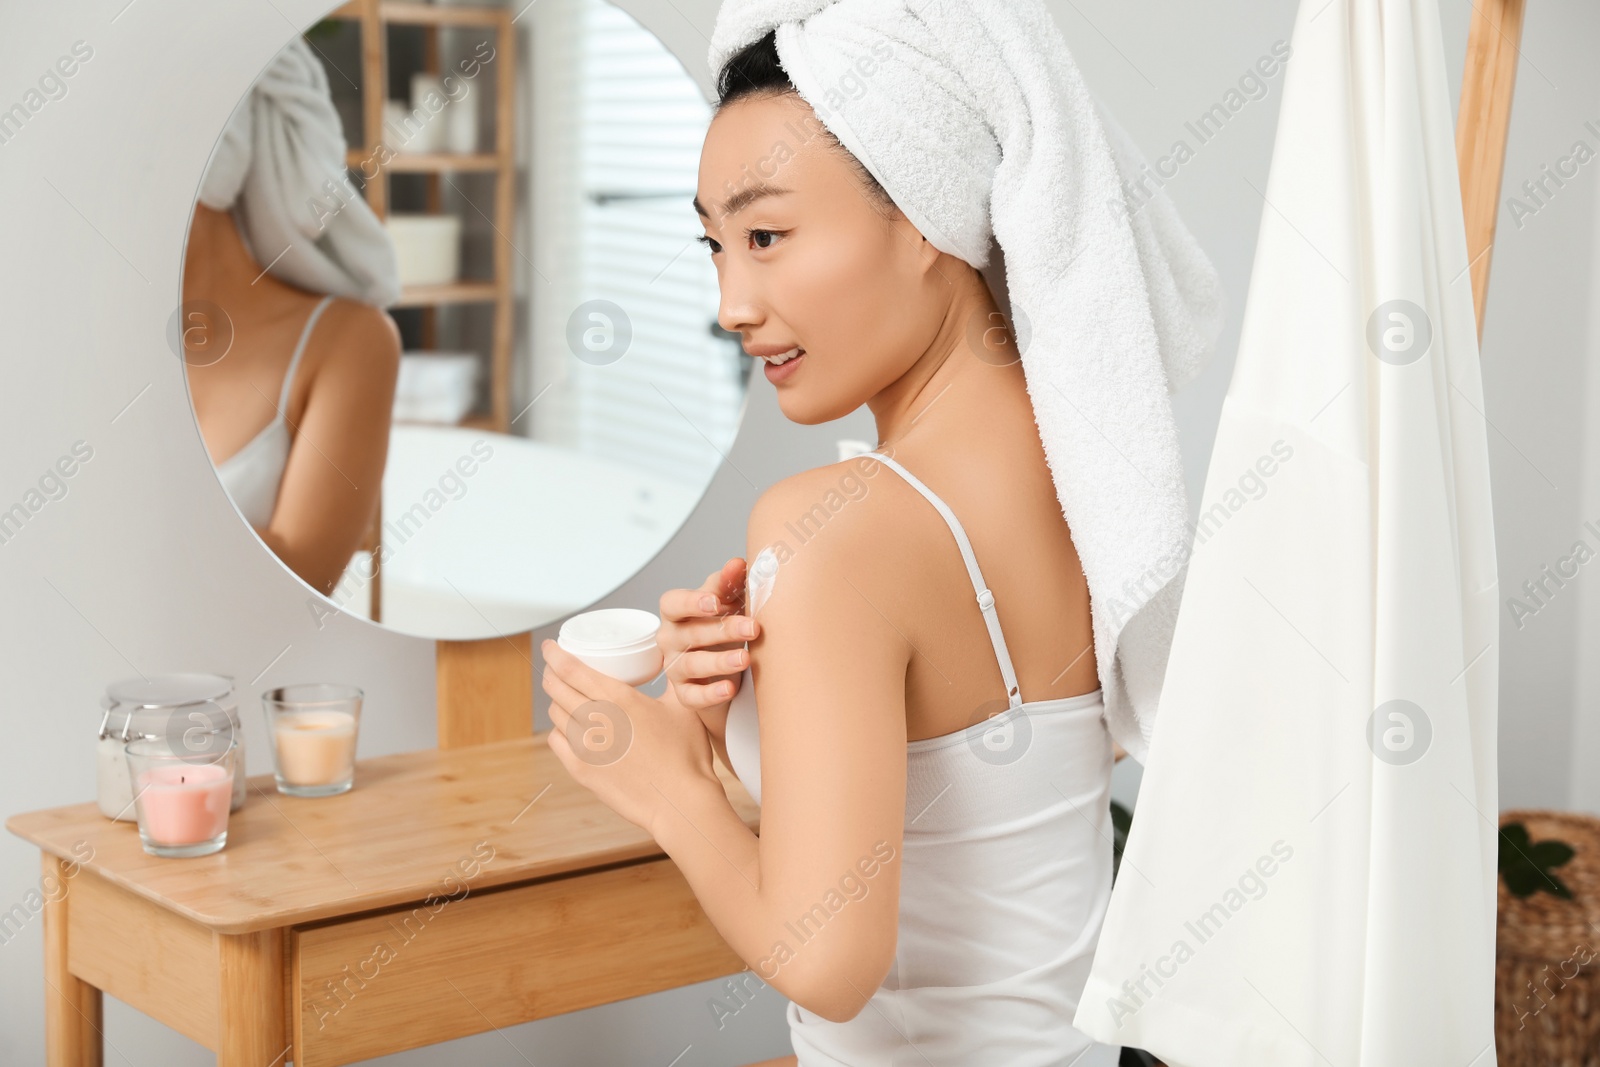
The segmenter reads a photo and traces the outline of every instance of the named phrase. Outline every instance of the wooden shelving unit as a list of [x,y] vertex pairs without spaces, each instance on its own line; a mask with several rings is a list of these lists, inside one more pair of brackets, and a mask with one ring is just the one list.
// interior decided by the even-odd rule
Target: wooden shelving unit
[[403,290],[401,297],[394,307],[435,307],[443,304],[497,302],[502,299],[504,287],[494,281],[463,281],[443,285],[411,286]]
[[346,158],[354,169],[383,156],[375,154],[384,143],[383,104],[388,95],[387,28],[392,25],[414,25],[427,31],[425,69],[439,74],[438,30],[447,27],[477,27],[494,31],[494,55],[476,77],[494,77],[494,143],[490,150],[471,154],[407,153],[387,144],[394,154],[370,179],[361,172],[367,202],[381,219],[388,216],[391,198],[388,183],[390,173],[426,175],[429,211],[440,211],[442,180],[452,173],[490,174],[496,179],[493,208],[485,212],[497,234],[493,246],[493,277],[488,280],[464,280],[445,285],[406,287],[395,307],[425,309],[424,336],[430,346],[434,332],[433,311],[447,304],[493,304],[492,340],[488,363],[489,411],[472,414],[462,424],[505,432],[509,429],[510,405],[513,293],[511,247],[506,237],[514,228],[514,109],[516,54],[511,12],[505,7],[437,5],[401,0],[351,0],[328,16],[359,22],[361,33],[362,144],[350,148]]
[[[360,28],[362,133],[361,143],[348,149],[347,164],[358,173],[369,206],[380,219],[388,217],[391,201],[390,174],[426,175],[428,211],[442,211],[441,182],[453,173],[494,175],[494,204],[486,214],[497,234],[493,246],[493,276],[488,280],[463,280],[444,285],[405,287],[395,308],[423,308],[423,342],[425,349],[435,346],[437,308],[454,304],[493,304],[492,329],[488,366],[489,410],[468,415],[460,426],[502,432],[509,431],[513,297],[511,247],[506,237],[514,227],[514,112],[516,53],[512,14],[505,7],[439,6],[407,0],[350,0],[328,17],[358,22]],[[493,31],[495,53],[476,76],[494,78],[494,141],[490,150],[468,154],[406,153],[385,140],[383,104],[388,97],[388,26],[415,25],[427,31],[424,70],[440,74],[438,30],[448,27],[477,27]],[[381,578],[382,504],[362,547],[371,554],[370,615],[374,622],[382,618]]]
[[[482,154],[466,155],[439,153],[424,154],[399,154],[385,168],[396,173],[437,173],[449,171],[480,172],[496,170],[501,164],[499,158],[493,154]],[[346,156],[351,166],[359,166],[367,157],[359,150],[351,149]]]

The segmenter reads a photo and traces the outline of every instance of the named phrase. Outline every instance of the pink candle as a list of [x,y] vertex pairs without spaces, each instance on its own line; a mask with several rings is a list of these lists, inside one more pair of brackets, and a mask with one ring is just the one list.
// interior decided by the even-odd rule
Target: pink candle
[[141,772],[135,784],[143,831],[152,843],[164,846],[178,846],[196,844],[214,839],[226,831],[232,796],[232,774],[228,768],[212,764],[186,764],[181,766],[157,766]]

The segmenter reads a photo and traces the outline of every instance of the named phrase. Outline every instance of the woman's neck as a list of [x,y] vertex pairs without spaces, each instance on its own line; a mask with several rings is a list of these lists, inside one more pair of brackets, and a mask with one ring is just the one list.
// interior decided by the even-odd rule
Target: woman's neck
[[270,278],[263,278],[264,270],[247,247],[231,212],[214,210],[197,204],[190,230],[184,263],[183,286],[185,301],[206,299],[225,307],[232,306],[229,298],[250,288],[269,284]]
[[941,425],[952,419],[982,418],[982,412],[993,409],[995,390],[1026,392],[1019,356],[1004,318],[980,273],[963,263],[963,269],[943,274],[956,277],[955,289],[932,343],[907,372],[867,403],[876,420],[880,447],[898,445],[916,426]]

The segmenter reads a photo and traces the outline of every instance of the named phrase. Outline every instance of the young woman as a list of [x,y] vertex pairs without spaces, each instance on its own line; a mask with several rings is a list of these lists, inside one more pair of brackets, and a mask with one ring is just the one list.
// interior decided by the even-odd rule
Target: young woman
[[200,431],[225,488],[251,525],[282,562],[320,593],[331,593],[359,545],[377,509],[386,459],[401,340],[392,319],[380,307],[305,290],[274,277],[249,251],[230,212],[216,210],[197,204],[187,246],[183,276],[186,376]]
[[[718,321],[761,361],[787,419],[817,425],[869,406],[881,441],[875,453],[789,477],[762,494],[747,523],[749,558],[771,547],[780,567],[758,621],[741,614],[744,561],[732,561],[697,590],[672,590],[660,600],[670,691],[658,701],[591,670],[547,640],[542,687],[552,700],[549,744],[576,779],[653,836],[680,867],[718,931],[756,974],[786,996],[795,1057],[770,1062],[808,1067],[1100,1064],[1116,1058],[1070,1025],[1110,892],[1112,844],[1108,791],[1115,747],[1103,720],[1086,580],[1052,482],[1013,339],[980,272],[929,243],[786,80],[771,34],[728,62],[702,156],[696,203],[722,288]],[[738,675],[750,665],[759,699],[761,835],[751,834],[730,805],[712,769],[713,749],[727,762],[724,729]],[[632,733],[625,757],[601,759],[583,747],[586,725],[621,715]]]
[[378,219],[352,189],[343,199],[329,192],[345,174],[347,148],[320,58],[298,36],[279,52],[230,119],[204,176],[186,247],[179,326],[189,390],[204,443],[231,499],[269,547],[296,574],[323,594],[331,593],[363,539],[379,504],[400,351],[399,331],[383,309],[400,295],[394,251]]

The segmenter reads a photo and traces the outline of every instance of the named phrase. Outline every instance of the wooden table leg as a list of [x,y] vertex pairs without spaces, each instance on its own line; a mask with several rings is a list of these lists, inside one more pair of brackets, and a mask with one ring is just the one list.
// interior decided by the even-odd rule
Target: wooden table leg
[[51,854],[43,854],[41,886],[47,891],[42,911],[45,973],[45,992],[46,1056],[49,1067],[101,1067],[103,1052],[101,991],[71,974],[68,968],[68,934],[69,878],[66,870],[68,863]]
[[290,1057],[284,1023],[284,988],[283,933],[279,929],[239,935],[215,934],[218,956],[219,994],[217,1067],[277,1067]]

